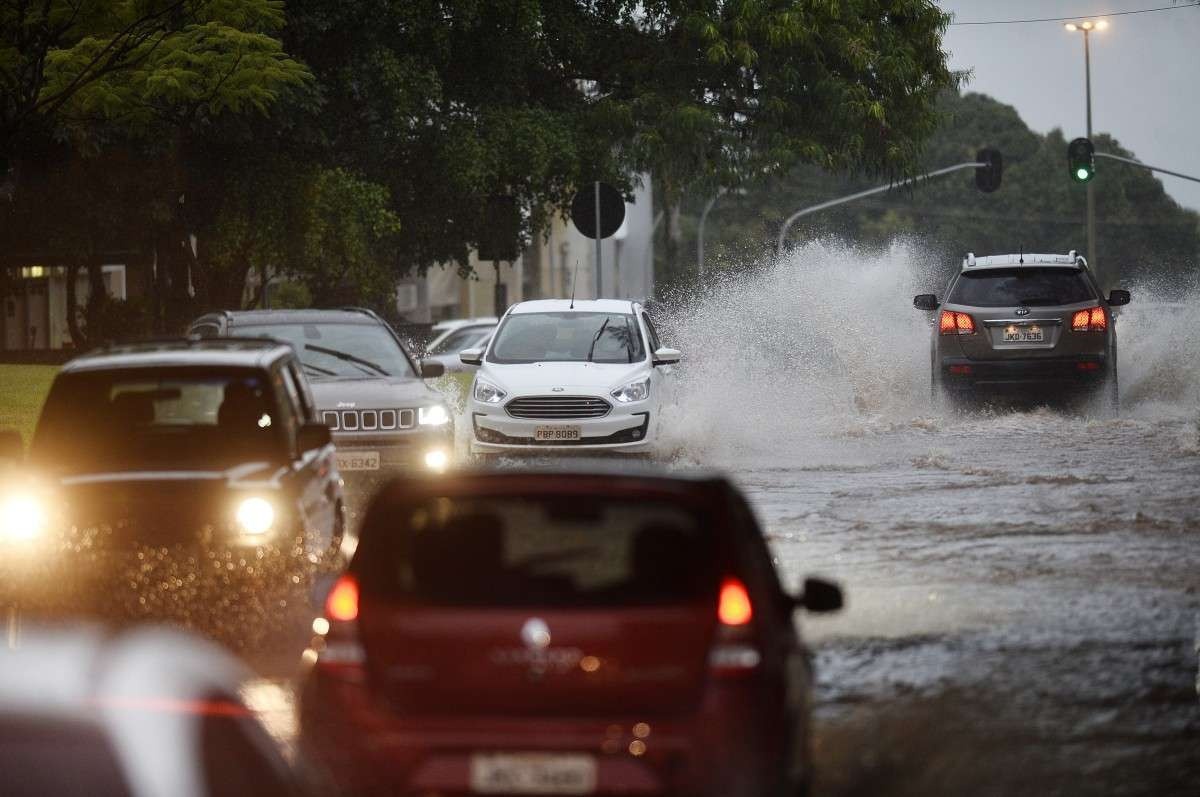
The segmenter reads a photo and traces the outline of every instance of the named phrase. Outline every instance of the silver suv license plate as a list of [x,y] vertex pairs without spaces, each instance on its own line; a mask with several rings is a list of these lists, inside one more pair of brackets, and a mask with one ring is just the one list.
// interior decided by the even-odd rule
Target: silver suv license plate
[[471,757],[470,770],[470,791],[478,794],[581,795],[592,794],[596,787],[596,761],[592,756],[581,754],[515,753],[511,754],[476,754]]
[[542,441],[577,441],[581,439],[581,426],[539,426],[535,428],[535,440]]

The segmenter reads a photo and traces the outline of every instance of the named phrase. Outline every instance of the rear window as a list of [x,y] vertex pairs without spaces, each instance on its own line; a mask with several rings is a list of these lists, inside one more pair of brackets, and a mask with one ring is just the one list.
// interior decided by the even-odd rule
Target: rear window
[[354,562],[365,594],[416,604],[502,608],[534,606],[569,607],[687,603],[708,600],[716,592],[717,574],[715,546],[709,528],[695,512],[665,502],[643,501],[619,504],[609,499],[589,496],[438,498],[406,505],[394,513],[393,527],[364,541]]
[[1068,268],[1015,268],[1011,269],[991,269],[962,273],[948,298],[948,303],[983,307],[1044,306],[1071,304],[1095,300],[1095,295],[1080,271]]

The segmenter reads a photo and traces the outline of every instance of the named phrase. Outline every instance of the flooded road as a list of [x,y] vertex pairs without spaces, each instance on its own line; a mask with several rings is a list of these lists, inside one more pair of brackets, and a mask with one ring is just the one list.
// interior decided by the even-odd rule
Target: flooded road
[[944,288],[944,277],[923,273],[919,259],[904,250],[852,264],[842,253],[813,245],[791,263],[724,286],[674,330],[695,354],[682,374],[689,409],[679,418],[678,463],[726,469],[752,499],[790,586],[812,573],[835,577],[847,588],[848,608],[838,616],[801,621],[817,656],[819,795],[1097,794],[1188,795],[1200,794],[1200,706],[1197,645],[1200,628],[1200,303],[1147,311],[1132,306],[1118,326],[1124,408],[1118,420],[1042,407],[988,408],[956,415],[934,414],[928,399],[928,321],[909,305],[912,294]]

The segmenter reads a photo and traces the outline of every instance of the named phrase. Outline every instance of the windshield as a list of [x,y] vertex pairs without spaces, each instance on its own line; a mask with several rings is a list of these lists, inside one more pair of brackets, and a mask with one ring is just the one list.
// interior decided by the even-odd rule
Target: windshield
[[550,312],[546,313],[525,313],[510,315],[500,326],[488,355],[488,362],[512,363],[590,361],[600,363],[631,363],[643,360],[646,355],[641,333],[634,317],[629,314],[593,312]]
[[1067,268],[1015,268],[1011,269],[993,269],[963,273],[957,282],[948,301],[953,304],[986,307],[1035,306],[1047,306],[1071,304],[1095,300],[1095,295],[1080,271]]
[[222,468],[249,461],[279,461],[285,452],[282,424],[267,377],[254,369],[201,369],[169,370],[132,369],[121,371],[70,373],[58,377],[49,393],[31,445],[31,460],[46,467],[65,472],[86,472],[98,469],[111,470]]
[[649,500],[621,504],[598,496],[576,495],[549,497],[439,498],[406,506],[395,514],[393,533],[363,541],[367,549],[356,559],[366,591],[413,603],[467,606],[550,606],[565,607],[663,604],[704,600],[716,590],[716,554],[711,533],[696,514],[677,506]]
[[391,376],[416,377],[409,360],[398,342],[385,328],[375,324],[324,323],[320,324],[272,324],[240,326],[233,330],[238,336],[275,338],[292,344],[310,379],[328,379]]
[[472,327],[456,330],[448,335],[430,349],[429,353],[433,355],[456,352],[469,347],[478,341],[485,338],[495,326]]

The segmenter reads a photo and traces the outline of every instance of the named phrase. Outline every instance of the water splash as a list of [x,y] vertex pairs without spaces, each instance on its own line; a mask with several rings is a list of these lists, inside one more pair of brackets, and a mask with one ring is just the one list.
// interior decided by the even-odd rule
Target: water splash
[[[823,437],[853,438],[898,432],[951,430],[957,425],[1016,425],[1094,422],[1059,410],[1014,411],[984,407],[963,416],[943,417],[932,409],[929,398],[929,316],[911,307],[911,296],[923,292],[942,293],[954,267],[927,256],[918,242],[899,241],[883,252],[865,252],[835,241],[816,241],[792,251],[788,256],[717,278],[666,318],[667,340],[685,350],[676,405],[665,412],[664,450],[684,459],[706,462],[811,450]],[[1134,300],[1118,320],[1119,364],[1125,417],[1141,419],[1196,417],[1200,407],[1200,292],[1173,303],[1161,303],[1158,291],[1133,286]]]

